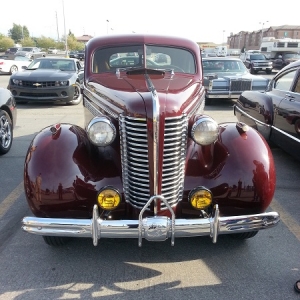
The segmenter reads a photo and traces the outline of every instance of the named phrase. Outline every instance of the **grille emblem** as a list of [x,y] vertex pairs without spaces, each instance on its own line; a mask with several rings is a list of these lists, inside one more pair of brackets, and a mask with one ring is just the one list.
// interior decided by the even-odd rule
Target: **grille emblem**
[[39,83],[35,83],[32,85],[37,87],[43,85]]

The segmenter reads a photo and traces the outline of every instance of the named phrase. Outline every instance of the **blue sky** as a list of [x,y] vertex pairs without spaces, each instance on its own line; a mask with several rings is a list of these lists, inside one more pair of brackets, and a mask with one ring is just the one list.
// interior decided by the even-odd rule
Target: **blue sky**
[[[229,1],[219,0],[210,1],[190,0],[180,1],[168,0],[153,0],[149,1],[135,0],[126,1],[122,0],[53,0],[49,1],[33,0],[28,1],[20,0],[14,0],[13,2],[5,1],[1,4],[1,10],[0,33],[6,34],[14,24],[27,26],[31,36],[43,36],[55,38],[61,37],[70,30],[77,36],[88,34],[93,36],[98,35],[126,33],[154,33],[183,36],[198,42],[209,42],[222,43],[231,32],[236,33],[242,30],[247,31],[261,30],[263,22],[264,28],[272,26],[289,25],[300,25],[300,19],[298,15],[298,6],[295,10],[295,0],[287,0],[278,5],[274,2],[253,0],[249,2],[233,0]],[[284,11],[289,13],[284,15]]]

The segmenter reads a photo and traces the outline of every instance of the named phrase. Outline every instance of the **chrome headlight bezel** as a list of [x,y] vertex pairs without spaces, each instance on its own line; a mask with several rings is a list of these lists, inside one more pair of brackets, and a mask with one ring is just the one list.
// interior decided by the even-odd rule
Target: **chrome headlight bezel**
[[89,140],[95,145],[101,147],[110,145],[115,139],[116,137],[116,129],[112,122],[107,118],[105,117],[96,117],[91,120],[86,129]]
[[211,118],[209,117],[201,117],[194,123],[191,129],[191,136],[194,141],[198,144],[204,146],[206,146],[212,144],[218,139],[219,131],[219,126],[217,122]]

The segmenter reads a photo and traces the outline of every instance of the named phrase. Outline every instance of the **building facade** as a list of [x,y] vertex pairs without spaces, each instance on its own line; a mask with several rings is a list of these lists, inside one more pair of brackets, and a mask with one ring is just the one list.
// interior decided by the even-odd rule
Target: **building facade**
[[289,38],[296,39],[300,39],[300,26],[284,25],[280,26],[272,26],[268,28],[262,28],[261,30],[249,32],[245,31],[241,31],[235,34],[231,33],[231,35],[227,37],[227,44],[229,48],[233,49],[237,49],[256,50],[260,49],[260,45],[263,37],[273,37],[276,39]]

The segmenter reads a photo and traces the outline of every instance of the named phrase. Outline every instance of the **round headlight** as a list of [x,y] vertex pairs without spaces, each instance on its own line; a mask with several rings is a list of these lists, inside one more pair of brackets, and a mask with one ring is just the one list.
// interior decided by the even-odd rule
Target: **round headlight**
[[198,144],[205,146],[205,145],[209,145],[213,143],[217,140],[219,131],[219,127],[217,123],[212,119],[208,117],[204,117],[199,119],[193,124],[191,131],[191,135],[194,141]]
[[112,210],[119,206],[119,205],[121,201],[121,196],[119,192],[115,189],[111,187],[107,187],[105,188],[99,192],[97,201],[100,207],[105,210]]
[[112,143],[114,140],[116,136],[116,130],[115,126],[111,123],[111,121],[104,117],[97,117],[93,119],[92,119],[90,123],[88,125],[87,130],[88,136],[92,143],[98,146],[106,146]]
[[188,197],[190,203],[195,209],[202,210],[207,208],[211,205],[212,201],[212,195],[210,191],[209,190],[202,187],[200,187],[191,191]]

